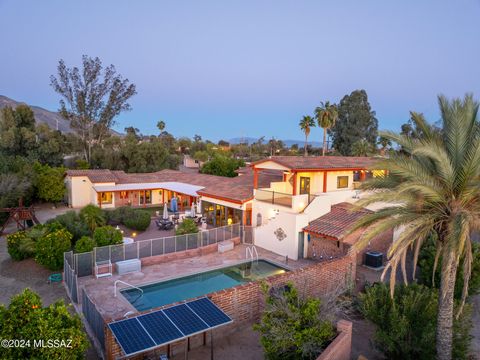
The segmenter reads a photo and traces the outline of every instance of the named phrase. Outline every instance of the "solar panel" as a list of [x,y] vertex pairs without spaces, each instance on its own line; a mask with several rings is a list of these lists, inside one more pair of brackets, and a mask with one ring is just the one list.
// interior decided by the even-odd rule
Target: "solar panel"
[[155,346],[154,342],[143,328],[137,318],[133,318],[131,319],[123,320],[108,324],[109,326],[122,349],[126,355],[132,354]]
[[186,336],[205,330],[209,328],[209,326],[190,310],[185,304],[181,304],[170,308],[164,309],[163,311],[168,317]]
[[157,311],[152,313],[140,316],[137,318],[147,331],[155,342],[157,346],[164,344],[176,339],[181,338],[184,336],[166,316],[162,311]]
[[206,298],[202,298],[185,304],[207,323],[209,327],[213,327],[231,322],[231,318],[228,316],[213,303],[210,299]]

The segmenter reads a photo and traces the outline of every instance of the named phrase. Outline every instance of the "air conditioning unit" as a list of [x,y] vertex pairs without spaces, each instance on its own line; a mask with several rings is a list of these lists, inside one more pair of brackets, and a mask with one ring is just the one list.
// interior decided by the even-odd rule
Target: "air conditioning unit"
[[365,253],[365,265],[372,268],[381,268],[383,265],[383,253],[375,251],[370,251]]

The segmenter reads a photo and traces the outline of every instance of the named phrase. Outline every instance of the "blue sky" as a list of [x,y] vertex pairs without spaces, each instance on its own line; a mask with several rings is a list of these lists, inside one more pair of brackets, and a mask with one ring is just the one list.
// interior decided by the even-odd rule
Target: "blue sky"
[[[291,139],[303,139],[297,124],[303,115],[310,114],[321,100],[337,101],[355,89],[365,88],[382,129],[396,129],[407,120],[409,110],[423,112],[433,121],[438,119],[436,96],[440,93],[455,97],[471,91],[480,98],[480,51],[480,0],[327,1],[223,1],[46,1],[0,0],[0,32],[2,36],[0,58],[0,94],[53,110],[58,108],[58,97],[49,85],[49,76],[55,73],[58,60],[62,57],[69,66],[79,65],[82,54],[100,57],[106,65],[113,63],[119,72],[137,85],[138,94],[131,100],[133,110],[120,116],[116,128],[134,125],[144,133],[156,133],[156,122],[161,119],[167,123],[167,130],[177,136],[192,136],[197,133],[213,140],[243,136]],[[321,139],[321,130],[315,130],[310,137]]]

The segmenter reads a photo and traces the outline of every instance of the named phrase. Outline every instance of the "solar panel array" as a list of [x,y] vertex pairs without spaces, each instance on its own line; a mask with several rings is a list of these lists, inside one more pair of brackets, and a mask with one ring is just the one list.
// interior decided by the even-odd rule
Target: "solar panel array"
[[221,310],[208,298],[204,297],[193,301],[178,305],[165,309],[156,311],[136,317],[118,321],[108,324],[117,341],[126,355],[131,355],[183,339],[188,337],[232,322],[232,319]]

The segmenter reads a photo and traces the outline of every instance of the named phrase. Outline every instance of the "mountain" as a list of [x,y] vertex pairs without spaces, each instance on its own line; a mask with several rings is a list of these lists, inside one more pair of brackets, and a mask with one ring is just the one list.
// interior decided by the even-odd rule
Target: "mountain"
[[[237,138],[233,138],[229,140],[229,143],[233,144],[246,143],[251,144],[257,141],[258,139],[259,138],[246,137],[242,138],[238,137]],[[285,139],[287,140],[279,139],[282,140],[285,145],[285,146],[290,147],[295,144],[298,144],[299,147],[302,147],[304,144],[304,140],[299,140]],[[310,141],[310,139],[309,138],[308,144],[314,147],[321,147],[323,143],[316,141]],[[265,138],[264,143],[268,142],[269,139]]]
[[[60,113],[50,111],[43,108],[37,106],[33,106],[29,105],[33,111],[35,116],[36,122],[41,123],[46,123],[49,127],[53,129],[57,129],[58,124],[58,130],[64,133],[73,132],[68,121],[61,117]],[[21,104],[27,104],[23,102],[19,102],[2,95],[0,95],[0,109],[9,106],[15,108]]]

